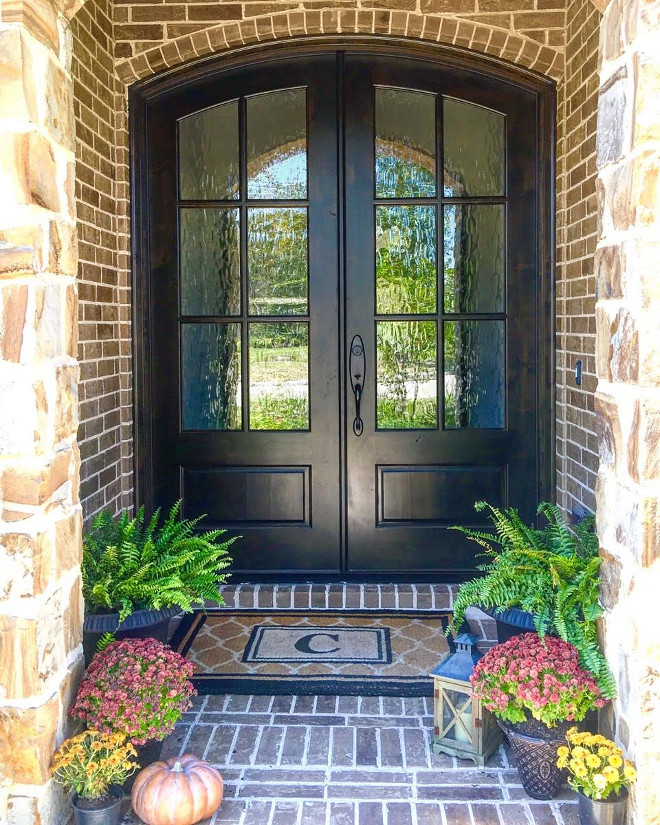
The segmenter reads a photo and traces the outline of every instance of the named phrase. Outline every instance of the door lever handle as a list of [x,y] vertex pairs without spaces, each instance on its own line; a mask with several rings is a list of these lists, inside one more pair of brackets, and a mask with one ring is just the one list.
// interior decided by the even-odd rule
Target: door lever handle
[[355,399],[355,416],[352,427],[353,431],[356,436],[360,436],[363,431],[363,422],[360,415],[361,400],[364,387],[366,368],[366,361],[363,341],[360,335],[355,335],[351,341],[349,359],[349,371],[351,386]]

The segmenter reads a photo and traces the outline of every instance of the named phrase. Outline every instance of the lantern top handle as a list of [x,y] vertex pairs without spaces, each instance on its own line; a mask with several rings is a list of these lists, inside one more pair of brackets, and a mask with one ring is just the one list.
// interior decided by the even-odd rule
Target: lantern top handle
[[431,676],[463,681],[469,684],[469,678],[475,665],[483,655],[476,648],[479,638],[476,634],[462,633],[454,639],[456,649],[453,653],[447,654],[440,664],[432,671]]

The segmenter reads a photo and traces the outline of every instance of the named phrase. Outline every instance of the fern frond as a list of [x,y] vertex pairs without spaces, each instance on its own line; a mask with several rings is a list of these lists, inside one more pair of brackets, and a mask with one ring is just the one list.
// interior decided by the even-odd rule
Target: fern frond
[[478,511],[486,510],[493,525],[493,533],[461,527],[454,527],[483,548],[489,561],[477,566],[482,576],[462,584],[455,599],[451,631],[461,626],[468,606],[478,605],[488,609],[502,610],[518,607],[532,614],[538,634],[554,633],[577,648],[582,666],[593,673],[605,696],[612,698],[616,691],[613,678],[598,644],[597,621],[603,610],[599,603],[600,562],[598,540],[593,531],[593,518],[575,527],[570,526],[557,506],[549,502],[541,502],[537,512],[547,522],[542,530],[526,525],[515,508],[500,509],[480,501],[475,506]]
[[203,517],[182,520],[179,516],[181,505],[180,500],[170,509],[161,527],[158,509],[146,523],[144,509],[140,508],[133,518],[125,511],[115,519],[107,511],[96,517],[89,534],[84,537],[82,575],[84,596],[89,610],[99,612],[118,612],[121,621],[135,609],[156,609],[177,606],[189,612],[193,605],[221,598],[217,587],[227,579],[228,573],[222,572],[232,563],[228,548],[239,536],[226,537],[224,530],[200,531],[198,527]]

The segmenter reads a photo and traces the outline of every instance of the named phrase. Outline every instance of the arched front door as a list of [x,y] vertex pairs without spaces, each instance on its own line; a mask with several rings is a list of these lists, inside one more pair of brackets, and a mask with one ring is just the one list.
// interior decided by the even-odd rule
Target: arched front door
[[163,508],[182,497],[185,515],[208,514],[207,524],[227,528],[244,536],[234,547],[235,569],[249,573],[380,576],[460,576],[475,567],[474,549],[450,524],[480,524],[474,501],[516,505],[528,519],[547,490],[551,399],[545,347],[548,319],[543,314],[546,197],[541,146],[542,110],[539,90],[447,64],[347,50],[254,62],[230,71],[208,71],[134,97],[135,194],[142,193],[135,213],[138,319],[138,472],[142,501]]

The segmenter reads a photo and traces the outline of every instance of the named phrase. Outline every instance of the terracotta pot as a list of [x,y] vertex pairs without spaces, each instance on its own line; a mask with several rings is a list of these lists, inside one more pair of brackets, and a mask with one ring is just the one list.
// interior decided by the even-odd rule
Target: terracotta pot
[[622,825],[625,821],[625,815],[628,796],[627,790],[623,789],[621,795],[603,800],[595,800],[587,797],[578,791],[578,805],[580,825]]
[[168,643],[168,628],[170,620],[182,612],[179,606],[157,610],[135,610],[118,628],[119,613],[97,614],[91,614],[85,613],[83,631],[83,647],[85,658],[85,664],[88,665],[96,651],[96,645],[103,634],[108,632],[115,633],[116,639],[131,638],[154,638],[158,641]]
[[533,799],[547,800],[557,797],[565,774],[557,767],[557,748],[565,743],[565,732],[572,723],[567,723],[550,728],[534,720],[525,723],[511,724],[498,720],[498,723],[506,735],[514,753],[518,770],[524,790]]
[[96,800],[80,799],[75,795],[72,801],[75,825],[118,825],[121,811],[122,794],[111,789],[105,798],[99,799],[99,804],[95,806]]

